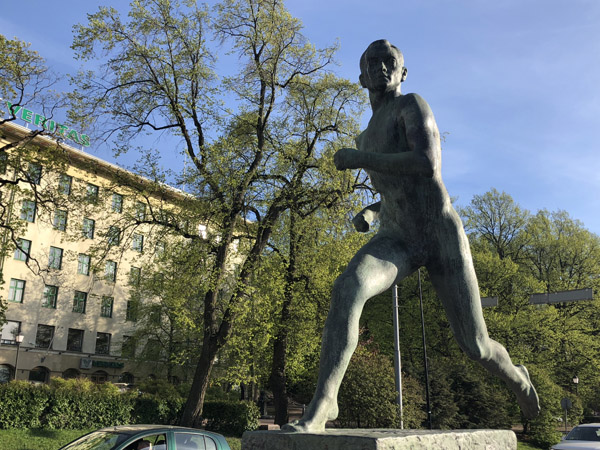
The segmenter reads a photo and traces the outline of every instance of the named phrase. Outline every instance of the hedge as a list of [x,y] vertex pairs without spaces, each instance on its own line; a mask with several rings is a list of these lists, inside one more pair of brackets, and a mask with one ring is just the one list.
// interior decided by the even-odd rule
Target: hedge
[[244,431],[254,430],[258,428],[260,414],[257,406],[254,402],[242,401],[233,402],[231,401],[205,401],[203,409],[202,417],[206,422],[206,429],[217,432],[231,434],[237,436],[241,436]]
[[[117,387],[109,383],[95,384],[85,379],[64,380],[54,377],[49,385],[37,385],[22,381],[13,381],[0,385],[0,429],[19,428],[68,429],[91,429],[123,424],[143,423],[148,424],[177,424],[184,404],[184,399],[176,396],[164,396],[160,391],[152,394],[135,392],[120,392]],[[204,405],[204,418],[208,429],[232,435],[241,435],[244,431],[256,429],[258,425],[259,412],[257,406],[252,402],[207,401]]]

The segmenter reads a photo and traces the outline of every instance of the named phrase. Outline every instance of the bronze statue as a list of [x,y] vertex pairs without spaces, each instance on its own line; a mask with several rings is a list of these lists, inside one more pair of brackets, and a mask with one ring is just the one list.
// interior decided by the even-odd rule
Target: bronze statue
[[375,218],[380,220],[379,232],[353,257],[344,273],[335,281],[330,309],[324,330],[317,389],[302,419],[284,426],[283,430],[304,431],[321,431],[328,420],[333,420],[338,416],[337,396],[342,379],[358,341],[359,320],[365,301],[387,290],[422,266],[427,268],[432,283],[444,307],[452,330],[459,345],[468,356],[505,381],[515,394],[524,416],[533,419],[539,412],[539,398],[524,366],[513,365],[505,348],[489,337],[483,317],[478,285],[468,242],[460,218],[454,209],[441,177],[441,149],[439,132],[429,105],[417,94],[401,95],[401,85],[407,74],[402,53],[386,40],[378,40],[369,45],[360,60],[360,84],[368,90],[373,113],[367,128],[356,140],[358,149],[344,148],[335,153],[334,162],[338,170],[362,168],[366,170],[375,189],[380,193],[381,201],[362,210],[353,220],[356,229],[364,233]]

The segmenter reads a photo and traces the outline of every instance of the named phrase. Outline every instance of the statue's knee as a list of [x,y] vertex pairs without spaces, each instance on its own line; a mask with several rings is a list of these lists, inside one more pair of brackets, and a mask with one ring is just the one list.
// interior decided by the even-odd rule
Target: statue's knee
[[463,344],[463,349],[469,358],[476,361],[488,361],[491,357],[491,346],[484,340],[477,339],[464,345]]

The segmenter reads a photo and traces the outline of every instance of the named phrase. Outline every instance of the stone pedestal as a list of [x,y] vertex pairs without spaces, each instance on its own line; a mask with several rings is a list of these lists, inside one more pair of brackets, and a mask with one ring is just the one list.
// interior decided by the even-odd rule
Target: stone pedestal
[[242,450],[419,450],[517,450],[517,442],[515,434],[509,430],[454,430],[450,431],[432,430],[350,429],[328,429],[324,432],[314,433],[296,433],[281,431],[257,431],[244,433],[242,440]]

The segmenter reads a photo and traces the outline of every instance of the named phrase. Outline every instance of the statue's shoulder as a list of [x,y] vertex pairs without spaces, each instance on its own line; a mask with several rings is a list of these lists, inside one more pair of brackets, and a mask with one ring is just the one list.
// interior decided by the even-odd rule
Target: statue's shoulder
[[398,111],[401,116],[408,117],[406,116],[428,118],[434,115],[428,103],[419,95],[415,93],[410,93],[404,95],[398,99],[399,103]]
[[428,104],[419,94],[413,93],[402,95],[399,99],[403,107],[410,108],[417,108],[423,110],[431,110]]

